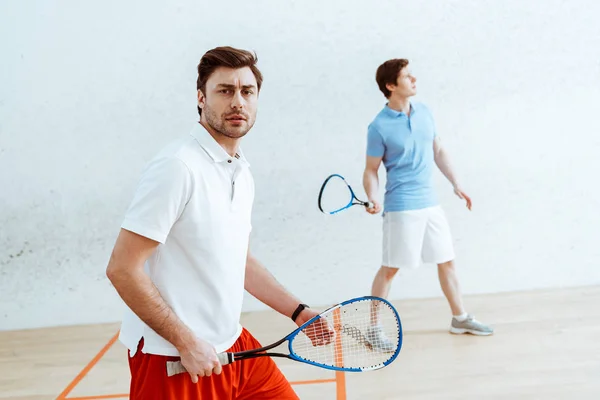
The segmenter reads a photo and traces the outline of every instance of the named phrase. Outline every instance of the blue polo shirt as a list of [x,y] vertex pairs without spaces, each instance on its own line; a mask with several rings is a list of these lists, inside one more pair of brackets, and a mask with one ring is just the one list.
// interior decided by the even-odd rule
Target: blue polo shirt
[[438,201],[435,194],[432,179],[434,164],[433,141],[437,134],[432,114],[426,106],[420,103],[411,103],[411,111],[409,116],[402,112],[395,111],[386,105],[368,126],[367,156],[381,157],[387,172],[387,178],[384,202],[384,211],[404,211],[424,208],[436,205]]

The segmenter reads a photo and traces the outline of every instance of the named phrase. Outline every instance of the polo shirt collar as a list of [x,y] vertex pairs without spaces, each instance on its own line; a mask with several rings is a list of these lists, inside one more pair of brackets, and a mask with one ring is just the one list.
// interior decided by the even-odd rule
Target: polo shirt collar
[[191,134],[212,160],[216,163],[222,163],[235,158],[244,166],[249,167],[250,165],[240,147],[234,157],[231,157],[200,123],[196,123],[192,130]]
[[[405,116],[407,115],[403,112],[395,110],[389,107],[389,103],[386,103],[384,110],[387,115],[393,117]],[[412,104],[411,102],[410,105],[410,113],[411,117],[415,112],[415,109]]]

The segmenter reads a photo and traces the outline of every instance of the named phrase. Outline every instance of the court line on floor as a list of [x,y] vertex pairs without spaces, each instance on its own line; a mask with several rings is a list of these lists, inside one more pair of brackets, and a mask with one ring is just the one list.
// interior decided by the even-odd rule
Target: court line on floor
[[66,400],[66,396],[72,391],[98,362],[117,340],[119,335],[118,331],[105,345],[96,355],[81,371],[57,398],[56,400]]
[[335,375],[336,391],[336,400],[346,400],[346,388],[345,373],[340,371],[336,371]]
[[[130,394],[115,394],[95,396],[73,397],[66,397],[85,377],[89,372],[100,360],[118,339],[119,333],[118,331],[104,346],[96,355],[81,371],[56,399],[57,400],[79,400],[102,399],[109,399],[128,398]],[[344,372],[336,371],[334,379],[323,379],[299,381],[290,381],[290,385],[301,385],[327,383],[336,383],[336,400],[346,400],[345,377]]]
[[[345,374],[341,371],[335,371],[336,391],[336,400],[346,400],[345,383]],[[334,356],[335,354],[336,365],[342,364],[343,366],[344,362],[342,344],[340,336],[337,336],[335,340],[335,347]],[[334,310],[334,325],[341,325],[341,320],[340,309],[338,308]]]

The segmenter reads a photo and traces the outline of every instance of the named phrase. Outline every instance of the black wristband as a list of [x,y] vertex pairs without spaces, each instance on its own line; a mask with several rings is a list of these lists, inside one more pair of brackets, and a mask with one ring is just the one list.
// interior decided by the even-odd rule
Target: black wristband
[[299,304],[299,305],[294,312],[291,317],[291,318],[295,323],[295,321],[300,313],[306,308],[309,308],[308,305],[304,304]]

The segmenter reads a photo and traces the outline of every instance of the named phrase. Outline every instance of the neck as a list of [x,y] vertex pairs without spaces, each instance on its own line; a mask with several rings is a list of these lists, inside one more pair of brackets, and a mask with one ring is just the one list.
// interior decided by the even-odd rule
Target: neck
[[394,110],[401,112],[403,112],[408,115],[410,111],[410,102],[409,98],[401,97],[403,98],[390,98],[388,102],[388,107]]
[[239,140],[241,139],[231,138],[217,132],[208,124],[204,120],[200,120],[200,124],[205,128],[218,144],[232,157],[234,157],[238,151],[239,147]]

